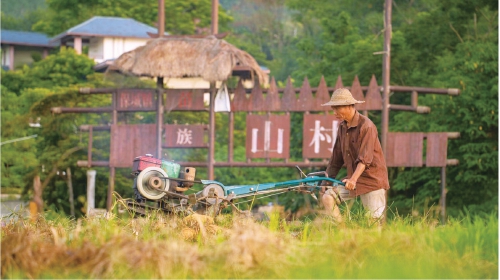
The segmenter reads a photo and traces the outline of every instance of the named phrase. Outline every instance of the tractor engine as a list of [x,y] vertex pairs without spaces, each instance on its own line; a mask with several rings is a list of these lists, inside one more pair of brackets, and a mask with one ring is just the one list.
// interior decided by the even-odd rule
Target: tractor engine
[[[172,161],[156,159],[151,154],[147,154],[143,156],[136,157],[133,162],[132,174],[136,176],[134,180],[134,186],[135,200],[138,201],[149,200],[158,201],[158,200],[171,197],[176,194],[181,194],[191,188],[194,184],[196,169],[192,167],[186,167],[182,168],[179,164]],[[179,179],[181,180],[169,180],[166,178]]]

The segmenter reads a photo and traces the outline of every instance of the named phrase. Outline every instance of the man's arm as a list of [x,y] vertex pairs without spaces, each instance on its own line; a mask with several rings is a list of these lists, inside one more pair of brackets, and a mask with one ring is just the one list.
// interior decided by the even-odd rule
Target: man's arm
[[337,136],[330,160],[327,167],[326,172],[327,173],[329,178],[335,178],[340,170],[344,163],[341,147],[340,132],[340,127],[339,125]]
[[364,171],[366,167],[366,165],[362,163],[358,163],[358,164],[356,167],[356,169],[352,176],[348,179],[345,179],[341,181],[345,183],[345,188],[349,190],[354,190],[356,187],[356,183],[358,179]]

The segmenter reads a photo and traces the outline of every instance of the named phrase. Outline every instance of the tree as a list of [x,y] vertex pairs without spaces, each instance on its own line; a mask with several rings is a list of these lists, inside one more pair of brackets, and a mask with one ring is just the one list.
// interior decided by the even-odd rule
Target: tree
[[3,0],[1,4],[1,23],[2,29],[7,30],[11,30],[32,31],[32,25],[36,22],[41,18],[46,7],[44,0]]
[[[398,61],[408,61],[408,65],[400,64],[395,72],[400,72],[396,79],[408,85],[418,85],[434,87],[459,87],[462,93],[457,97],[428,95],[419,98],[419,104],[430,106],[432,111],[429,115],[416,115],[412,113],[391,113],[391,131],[457,131],[461,133],[460,139],[448,140],[448,158],[456,158],[460,160],[460,166],[447,167],[448,208],[455,214],[464,207],[471,211],[491,211],[497,208],[498,186],[498,64],[498,22],[497,9],[492,11],[488,3],[462,1],[458,3],[441,3],[431,10],[417,15],[412,24],[403,26],[401,42],[409,52],[401,52],[396,55]],[[401,168],[394,171],[393,189],[392,194],[395,200],[405,207],[421,206],[425,203],[437,205],[439,197],[439,170],[430,168]],[[471,186],[481,186],[481,192],[493,200],[478,200]],[[431,32],[421,32],[426,29]]]
[[[44,17],[33,26],[33,29],[53,36],[58,34],[89,19],[94,16],[107,16],[132,18],[149,25],[153,26],[157,26],[158,0],[148,0],[140,2],[132,0],[61,0],[47,0],[48,10]],[[194,34],[201,28],[205,28],[210,27],[211,19],[211,0],[191,0],[183,1],[177,0],[175,1],[165,1],[165,31],[171,34]],[[231,17],[227,15],[224,9],[219,9],[219,26],[221,32],[227,31],[227,24],[231,21]]]
[[[37,138],[9,144],[2,147],[2,187],[23,188],[24,194],[29,195],[32,190],[33,177],[40,175],[43,181],[48,177],[53,177],[50,172],[57,162],[56,168],[61,171],[74,164],[76,160],[74,156],[58,161],[64,152],[78,146],[80,142],[80,136],[77,132],[77,124],[99,119],[99,117],[78,117],[67,115],[62,118],[57,118],[50,113],[50,107],[54,105],[65,106],[74,106],[80,103],[84,104],[86,98],[77,98],[76,93],[79,86],[102,85],[102,76],[98,79],[92,79],[94,62],[85,56],[76,54],[74,50],[62,48],[60,52],[49,56],[45,59],[34,63],[31,68],[27,66],[15,71],[2,71],[2,141],[38,134]],[[64,181],[55,179],[54,184],[48,184],[48,192],[44,193],[49,204],[59,203],[63,201],[60,197],[67,197],[67,190]],[[63,183],[62,190],[66,195],[51,198],[50,194],[54,187],[61,186],[56,182]],[[30,127],[28,123],[36,123],[40,121],[41,127]],[[76,179],[81,175],[78,171],[74,173]],[[102,98],[97,102],[107,102]]]

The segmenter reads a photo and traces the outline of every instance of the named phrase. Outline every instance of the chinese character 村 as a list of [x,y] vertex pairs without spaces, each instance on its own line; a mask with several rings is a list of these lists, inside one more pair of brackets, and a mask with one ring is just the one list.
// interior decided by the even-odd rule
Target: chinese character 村
[[325,127],[321,126],[321,124],[320,120],[316,120],[315,123],[315,127],[314,129],[310,129],[310,131],[314,131],[314,133],[311,141],[309,145],[309,146],[313,146],[314,144],[314,153],[317,154],[320,152],[320,148],[321,142],[327,141],[325,142],[329,144],[331,143],[332,144],[330,148],[327,149],[331,152],[332,152],[337,136],[337,127],[338,121],[336,120],[332,122],[332,128],[330,129],[326,129]]

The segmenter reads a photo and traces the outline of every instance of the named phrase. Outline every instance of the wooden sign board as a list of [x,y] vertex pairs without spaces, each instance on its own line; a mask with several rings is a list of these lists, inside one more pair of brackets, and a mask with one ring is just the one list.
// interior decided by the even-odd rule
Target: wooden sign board
[[423,167],[423,133],[417,132],[408,133],[398,132],[391,132],[393,133],[388,133],[387,144],[386,163],[387,167]]
[[247,115],[246,122],[247,126],[246,135],[246,154],[247,158],[289,158],[290,130],[290,115]]
[[153,89],[117,89],[116,110],[121,111],[152,111],[156,110],[157,103],[156,96],[156,91]]
[[427,133],[427,138],[426,161],[426,167],[443,167],[447,165],[447,144],[448,136],[446,132],[442,133]]
[[164,130],[163,147],[170,148],[187,148],[204,147],[208,147],[207,143],[208,137],[204,135],[208,127],[205,125],[176,125],[171,124],[167,125],[164,125]]
[[303,158],[330,158],[332,154],[333,149],[337,137],[338,127],[341,122],[335,115],[328,115],[306,114],[304,115],[303,136]]
[[148,154],[154,154],[156,150],[156,124],[138,124],[136,125],[111,125],[110,167],[132,167],[133,159],[138,156]]
[[166,102],[164,107],[167,112],[173,110],[179,111],[200,110],[205,110],[205,106],[204,102],[203,97],[204,92],[209,90],[197,89],[191,89],[193,90],[185,89],[167,89],[166,92],[167,93]]

